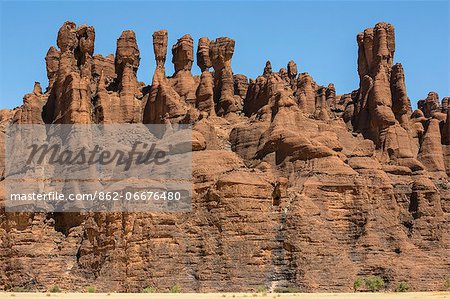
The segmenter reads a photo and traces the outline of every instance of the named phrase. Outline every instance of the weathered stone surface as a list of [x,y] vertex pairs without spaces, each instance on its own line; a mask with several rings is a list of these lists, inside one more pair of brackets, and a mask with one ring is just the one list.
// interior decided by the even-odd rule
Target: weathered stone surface
[[167,52],[168,34],[166,30],[162,30],[155,32],[153,35],[153,45],[155,58],[157,66],[158,67],[164,67]]
[[76,46],[78,45],[77,35],[76,30],[76,24],[72,22],[69,21],[64,23],[62,27],[59,30],[57,40],[57,44],[59,48],[60,48],[62,52],[70,51],[74,51]]
[[14,116],[13,121],[20,124],[43,124],[44,122],[42,118],[42,113],[43,107],[47,101],[47,97],[43,94],[40,86],[38,82],[36,82],[34,88],[33,92],[25,95],[23,99],[23,105],[16,111]]
[[321,86],[318,90],[315,101],[316,105],[315,114],[315,118],[322,120],[328,120],[330,119],[329,110],[329,106],[327,102],[326,88],[322,87]]
[[[86,25],[82,25],[77,28],[75,23],[71,22],[65,22],[58,32],[57,40],[57,44],[60,49],[59,51],[53,48],[48,51],[46,59],[49,86],[46,94],[47,100],[43,108],[43,121],[47,123],[62,123],[71,122],[90,123],[91,114],[91,107],[90,106],[92,90],[92,71],[95,36],[94,28]],[[74,94],[71,89],[80,91],[79,95]],[[79,121],[76,117],[80,117]]]
[[[420,164],[416,159],[420,141],[420,122],[416,120],[411,121],[412,114],[411,105],[406,90],[404,70],[401,64],[393,64],[395,48],[394,27],[386,23],[379,23],[373,28],[369,28],[357,35],[358,51],[358,71],[360,78],[360,87],[353,100],[354,104],[353,110],[352,129],[361,133],[367,138],[373,140],[377,148],[383,152],[382,160],[402,166],[409,165],[414,168]],[[406,158],[408,162],[401,160]]]
[[140,121],[141,105],[136,99],[138,92],[138,82],[136,76],[140,61],[140,55],[134,31],[126,30],[121,35],[117,41],[117,45],[115,65],[116,74],[119,81],[119,94],[120,100],[119,109],[111,111],[111,113],[122,114],[122,122],[131,123],[135,123]]
[[[407,281],[413,291],[442,290],[445,277],[450,276],[450,195],[448,184],[450,169],[450,111],[448,97],[440,103],[436,92],[419,102],[419,110],[413,111],[406,91],[405,74],[401,64],[394,64],[394,30],[392,25],[381,23],[358,34],[358,57],[359,89],[337,96],[334,84],[319,85],[292,61],[276,73],[268,65],[263,74],[254,80],[240,74],[233,75],[231,63],[235,42],[230,38],[199,39],[196,62],[202,72],[200,77],[192,76],[191,70],[194,58],[192,37],[185,35],[172,47],[175,74],[168,78],[164,67],[168,43],[167,30],[153,33],[154,54],[157,66],[150,87],[138,81],[136,73],[141,57],[133,31],[124,31],[118,40],[116,56],[94,55],[94,28],[67,22],[59,30],[57,41],[59,49],[50,48],[46,56],[48,87],[44,92],[37,82],[32,92],[24,96],[24,105],[13,110],[0,110],[0,291],[16,288],[44,291],[57,284],[65,291],[85,291],[86,286],[95,286],[101,292],[140,292],[149,285],[163,292],[178,284],[185,291],[253,291],[262,286],[272,290],[278,287],[293,287],[305,292],[324,291],[333,292],[352,291],[355,277],[377,275],[383,278],[387,290],[394,290],[399,281]],[[188,123],[193,125],[192,141],[193,157],[192,177],[193,187],[192,211],[184,213],[6,213],[2,207],[5,198],[4,175],[5,160],[4,145],[6,127],[12,123],[38,124],[43,123]]]
[[153,33],[153,41],[155,57],[157,64],[153,78],[150,92],[144,108],[143,122],[149,124],[161,124],[169,122],[175,122],[180,120],[187,114],[189,109],[187,104],[172,86],[168,78],[166,77],[164,63],[165,63],[167,47],[167,31],[163,30]]
[[384,141],[382,132],[395,123],[395,117],[392,108],[392,102],[390,70],[392,66],[393,62],[395,48],[394,35],[394,29],[392,25],[385,23],[378,23],[375,27],[367,29],[362,33],[358,34],[357,39],[359,48],[358,57],[358,70],[360,77],[360,87],[357,108],[357,129],[373,139],[379,147]]
[[157,68],[154,75],[152,83],[151,92],[145,108],[143,119],[144,123],[156,124],[180,118],[186,114],[188,109],[186,104],[182,100],[179,94],[173,89],[165,75],[163,69]]
[[202,72],[209,69],[212,65],[209,52],[210,40],[206,37],[201,37],[198,42],[197,57],[197,64],[200,68]]
[[449,145],[450,143],[450,110],[449,108],[445,108],[446,110],[446,120],[443,127],[442,134],[443,144]]
[[82,77],[77,73],[71,73],[66,79],[63,86],[63,98],[67,101],[64,101],[61,107],[61,111],[67,111],[67,113],[63,114],[60,120],[61,123],[70,124],[78,123],[81,124],[90,124],[92,115],[91,106],[91,96],[90,92],[89,81]]
[[444,97],[442,100],[441,107],[442,105],[442,112],[448,111],[447,110],[450,104],[450,97]]
[[105,57],[99,54],[97,54],[93,56],[93,61],[92,74],[94,78],[95,79],[100,77],[103,72],[105,79],[108,83],[108,84],[114,81],[117,77],[115,69],[115,59],[113,54],[111,54]]
[[289,77],[287,72],[286,68],[281,68],[278,72],[279,75],[282,79],[288,83],[290,83]]
[[391,84],[392,102],[393,100],[392,109],[394,114],[398,122],[407,130],[409,124],[408,122],[412,112],[411,104],[406,92],[404,73],[403,67],[399,62],[392,67],[391,74]]
[[118,38],[117,43],[115,62],[116,71],[119,76],[120,77],[124,71],[128,64],[135,72],[138,69],[140,61],[140,54],[136,39],[135,33],[131,30],[127,30],[122,32],[121,36]]
[[259,76],[254,80],[250,80],[250,82],[247,93],[246,92],[246,97],[244,101],[243,111],[246,116],[250,116],[258,112],[263,106],[267,105],[270,95],[269,94],[267,77],[266,79],[264,76]]
[[104,58],[100,55],[94,55],[93,60],[92,75],[97,84],[92,89],[96,91],[94,99],[94,117],[96,122],[105,123],[136,123],[142,121],[142,105],[139,99],[141,97],[140,84],[137,79],[137,72],[140,62],[140,52],[137,43],[135,33],[130,30],[125,30],[118,39],[115,58],[112,54]]
[[288,62],[287,69],[287,73],[290,81],[290,85],[292,90],[295,91],[297,86],[297,76],[298,72],[296,63],[292,60]]
[[235,42],[234,40],[226,37],[222,37],[210,42],[210,49],[209,54],[214,70],[214,91],[216,106],[216,112],[219,116],[227,114],[231,112],[237,112],[238,106],[234,97],[234,86],[233,73],[231,67],[231,60],[234,52]]
[[427,127],[421,146],[420,151],[418,156],[420,160],[424,165],[428,171],[433,172],[445,172],[445,166],[444,162],[442,146],[441,141],[441,135],[439,125],[439,120],[435,119],[431,119]]
[[190,35],[186,34],[178,40],[176,44],[172,48],[172,61],[174,65],[175,72],[170,81],[171,85],[184,101],[194,106],[196,101],[196,92],[198,84],[191,74],[191,70],[194,58],[193,47],[193,40]]
[[[443,125],[442,134],[443,151],[445,167],[446,167],[447,177],[450,173],[450,110],[448,106],[442,109],[446,109],[446,120]],[[443,101],[446,99],[448,104],[450,98],[446,97]]]
[[418,108],[423,112],[425,117],[432,117],[434,113],[439,112],[440,110],[439,95],[435,92],[429,92],[427,98],[422,100],[419,100],[417,104],[418,104]]
[[210,42],[207,37],[203,37],[198,40],[197,57],[197,64],[200,68],[202,72],[197,90],[196,91],[196,99],[195,106],[199,111],[203,111],[210,115],[215,115],[214,90],[214,82],[213,77],[209,70],[212,65],[211,60],[209,54],[209,48]]
[[174,65],[175,72],[178,72],[182,70],[191,71],[194,59],[193,44],[193,39],[189,34],[185,34],[187,35],[182,36],[172,48],[172,62]]
[[337,106],[336,99],[336,92],[335,87],[333,83],[330,83],[327,87],[325,91],[326,95],[326,103],[327,109],[329,109],[331,111],[336,111],[336,104]]
[[77,33],[78,45],[80,53],[86,53],[92,56],[94,52],[95,35],[95,31],[93,27],[85,24],[83,24],[77,28]]
[[306,113],[311,114],[315,112],[316,104],[315,105],[316,97],[316,92],[317,86],[311,76],[307,73],[301,73],[298,78],[297,90],[296,94],[300,109]]
[[264,66],[263,76],[267,76],[266,77],[272,74],[272,68],[271,63],[270,61],[266,61],[265,68]]
[[245,99],[247,92],[249,84],[248,80],[246,76],[242,74],[235,74],[234,77],[234,94],[237,95],[243,99]]
[[208,113],[208,115],[215,115],[214,96],[214,84],[212,74],[208,70],[204,70],[200,78],[200,83],[197,89],[196,94],[196,98],[195,107],[200,111],[204,111]]
[[47,77],[49,81],[49,89],[51,89],[55,80],[56,80],[56,76],[59,66],[60,52],[55,47],[51,46],[48,51],[45,58],[46,64],[47,73]]

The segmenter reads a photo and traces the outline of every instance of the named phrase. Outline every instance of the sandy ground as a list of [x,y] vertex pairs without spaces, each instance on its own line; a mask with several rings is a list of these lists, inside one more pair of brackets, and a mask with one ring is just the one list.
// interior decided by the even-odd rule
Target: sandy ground
[[108,294],[104,293],[94,293],[90,294],[86,293],[0,293],[0,298],[35,299],[39,298],[72,299],[130,299],[134,298],[141,299],[147,298],[158,299],[177,299],[181,298],[192,299],[212,299],[235,298],[239,299],[248,298],[293,298],[316,299],[360,299],[407,299],[439,299],[450,298],[450,292],[430,292],[416,293],[412,292],[410,293],[311,293],[307,294],[303,293],[288,294],[260,293],[209,293],[203,294],[192,293],[170,294],[153,293],[145,294],[139,294],[131,293],[123,294],[112,293]]

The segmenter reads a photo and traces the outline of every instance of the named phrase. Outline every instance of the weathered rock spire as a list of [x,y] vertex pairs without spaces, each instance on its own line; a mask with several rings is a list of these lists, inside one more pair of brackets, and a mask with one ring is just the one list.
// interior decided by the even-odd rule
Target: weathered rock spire
[[216,111],[218,115],[225,115],[231,112],[238,112],[238,107],[234,98],[234,86],[233,73],[231,67],[231,60],[234,52],[235,42],[233,39],[226,37],[221,37],[210,42],[209,54],[214,70],[214,92],[216,107]]
[[200,112],[205,112],[209,115],[215,115],[214,96],[214,83],[212,75],[209,70],[212,65],[211,60],[209,54],[210,41],[207,37],[203,37],[198,40],[197,57],[197,64],[202,72],[199,85],[196,91],[196,99],[195,106]]

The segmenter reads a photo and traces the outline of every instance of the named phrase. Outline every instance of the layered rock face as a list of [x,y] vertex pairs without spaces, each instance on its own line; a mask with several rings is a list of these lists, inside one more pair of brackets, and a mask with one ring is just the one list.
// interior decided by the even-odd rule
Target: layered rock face
[[[450,274],[450,187],[447,180],[450,170],[450,114],[448,97],[442,100],[433,92],[418,103],[419,110],[412,111],[405,84],[405,73],[401,64],[394,64],[395,41],[393,25],[381,23],[357,35],[359,89],[337,96],[334,84],[320,85],[292,61],[277,72],[267,63],[261,76],[248,80],[244,74],[233,74],[231,66],[235,43],[232,39],[223,37],[213,40],[203,37],[198,40],[196,59],[202,75],[193,77],[194,43],[191,35],[183,35],[171,49],[175,73],[168,78],[165,69],[169,34],[163,29],[152,34],[156,67],[151,85],[139,82],[136,76],[140,55],[134,32],[127,30],[119,37],[115,56],[94,55],[94,28],[66,21],[58,33],[58,49],[51,47],[45,57],[49,82],[45,92],[37,83],[32,92],[24,97],[24,104],[16,110],[0,110],[0,142],[4,142],[5,126],[14,123],[188,123],[193,125],[193,197],[192,212],[176,213],[6,213],[3,206],[0,215],[0,289],[9,290],[18,287],[44,291],[57,284],[64,290],[83,291],[88,286],[95,286],[98,291],[140,292],[148,285],[164,291],[177,284],[185,291],[251,291],[263,286],[268,288],[293,287],[303,292],[326,291],[352,291],[355,277],[376,275],[384,279],[387,290],[393,290],[400,281],[406,281],[414,291],[441,290]],[[3,152],[0,156],[2,180],[5,158]]]

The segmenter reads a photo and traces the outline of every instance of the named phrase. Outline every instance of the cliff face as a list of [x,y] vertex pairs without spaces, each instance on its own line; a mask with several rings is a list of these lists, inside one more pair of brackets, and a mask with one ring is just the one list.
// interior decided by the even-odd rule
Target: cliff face
[[[231,38],[199,39],[196,58],[202,76],[191,75],[194,58],[193,38],[189,35],[182,36],[172,48],[175,73],[168,77],[165,70],[168,35],[164,30],[153,33],[153,44],[157,66],[150,87],[138,81],[136,74],[141,58],[134,31],[124,31],[117,41],[116,54],[105,57],[94,53],[94,27],[66,22],[58,33],[57,48],[51,47],[45,57],[49,82],[45,93],[37,83],[31,93],[25,95],[23,105],[15,110],[0,110],[1,140],[3,144],[5,126],[11,123],[191,123],[193,127],[193,208],[191,213],[8,213],[0,210],[0,289],[25,288],[31,290],[45,290],[56,284],[65,290],[82,291],[88,286],[96,286],[98,291],[140,291],[148,285],[164,290],[178,283],[184,291],[249,291],[265,285],[270,288],[288,286],[304,291],[351,291],[356,276],[378,275],[383,278],[388,289],[393,289],[399,281],[407,281],[413,290],[440,290],[450,273],[450,118],[447,97],[440,102],[435,92],[419,102],[419,110],[413,111],[406,92],[404,71],[400,64],[394,64],[395,42],[393,25],[381,23],[357,35],[359,89],[345,95],[336,95],[334,85],[320,86],[306,72],[298,74],[298,66],[292,61],[275,73],[268,61],[262,75],[253,80],[231,71],[235,43]],[[3,151],[0,156],[2,175],[5,155]]]

